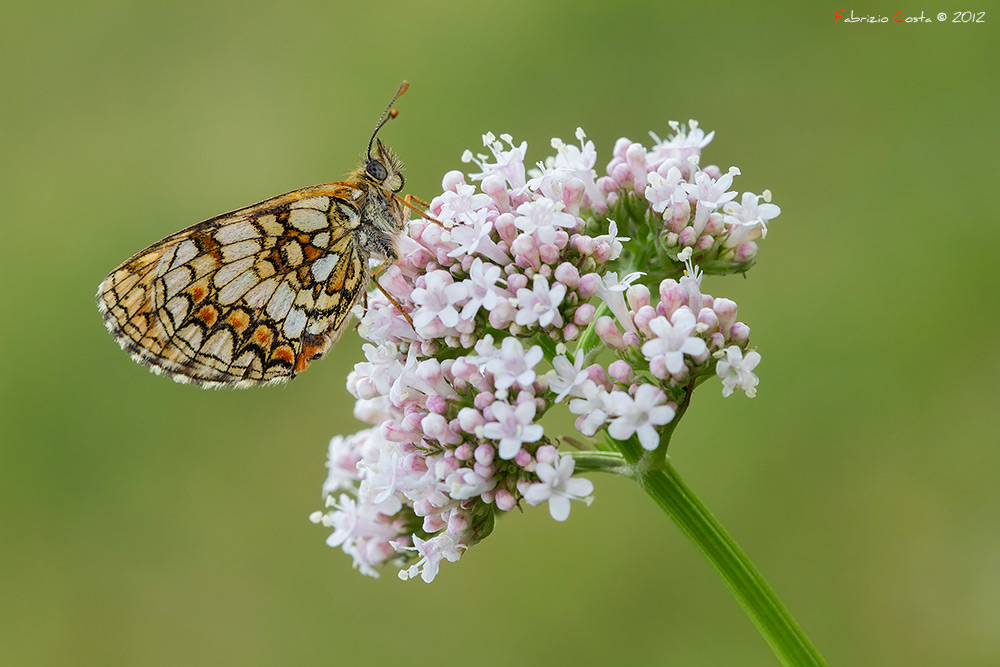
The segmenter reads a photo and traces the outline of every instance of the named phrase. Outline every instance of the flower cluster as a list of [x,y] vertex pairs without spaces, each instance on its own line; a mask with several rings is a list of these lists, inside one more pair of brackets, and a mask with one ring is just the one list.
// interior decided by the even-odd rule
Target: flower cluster
[[[330,441],[325,511],[313,513],[312,520],[333,529],[327,544],[344,549],[363,573],[375,576],[382,565],[398,565],[400,577],[434,580],[442,560],[454,561],[493,530],[497,516],[521,505],[547,504],[556,521],[568,518],[571,500],[591,501],[592,483],[573,474],[588,452],[633,439],[645,450],[662,450],[697,381],[718,375],[726,396],[738,388],[753,396],[759,354],[748,350],[749,328],[736,320],[736,303],[701,292],[701,270],[725,274],[747,270],[776,207],[747,192],[737,206],[729,189],[738,170],[699,169],[700,150],[712,139],[692,123],[650,149],[620,139],[604,176],[597,178],[595,145],[578,129],[576,146],[553,139],[554,154],[529,171],[525,164],[527,145],[505,136],[484,135],[487,154],[462,156],[477,172],[445,174],[442,193],[431,201],[427,218],[412,221],[399,243],[400,261],[380,277],[380,284],[410,316],[406,317],[379,292],[370,293],[358,330],[365,341],[365,358],[348,377],[348,389],[356,399],[355,416],[371,428]],[[557,404],[568,405],[582,439],[547,436],[538,419]]]

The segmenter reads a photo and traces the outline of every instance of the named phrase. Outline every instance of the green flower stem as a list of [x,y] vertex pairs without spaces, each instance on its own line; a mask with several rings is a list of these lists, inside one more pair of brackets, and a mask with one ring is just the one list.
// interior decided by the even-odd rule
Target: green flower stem
[[656,469],[645,468],[640,461],[631,475],[694,543],[718,572],[784,666],[826,665],[823,659],[774,593],[737,545],[683,481],[666,458]]
[[623,456],[617,452],[597,451],[576,451],[565,454],[573,457],[575,464],[574,473],[595,472],[607,472],[629,476],[632,472],[632,467],[627,464]]

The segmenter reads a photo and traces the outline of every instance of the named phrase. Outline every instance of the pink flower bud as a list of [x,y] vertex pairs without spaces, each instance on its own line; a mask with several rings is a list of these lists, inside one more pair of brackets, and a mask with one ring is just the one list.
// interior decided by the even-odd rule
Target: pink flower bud
[[558,457],[558,452],[556,448],[550,445],[543,445],[538,448],[536,452],[536,460],[540,463],[546,463],[551,465],[555,463]]
[[588,273],[580,278],[580,282],[578,288],[578,293],[582,299],[588,299],[596,295],[602,284],[599,274],[595,273]]
[[670,209],[670,229],[678,233],[686,227],[687,227],[690,220],[691,212],[691,203],[686,199],[679,202],[675,202]]
[[522,468],[526,468],[533,463],[534,460],[530,454],[526,450],[522,448],[518,452],[513,459],[516,465]]
[[621,333],[610,316],[603,316],[596,321],[595,330],[599,337],[606,346],[615,349],[624,349],[625,345]]
[[647,286],[640,284],[634,284],[629,286],[626,292],[626,297],[631,310],[636,311],[645,306],[649,306],[650,302],[650,293]]
[[714,236],[720,236],[725,233],[726,227],[723,214],[718,212],[713,212],[709,217],[702,234]]
[[[660,297],[660,303],[657,308],[657,312],[669,319],[678,308],[685,304],[685,297],[678,284],[674,279],[666,279],[661,282],[659,289]],[[663,310],[660,310],[661,306]]]
[[465,184],[465,176],[461,171],[451,170],[445,174],[442,180],[442,190],[446,192],[458,192],[458,186]]
[[479,410],[469,407],[463,407],[458,414],[458,420],[461,428],[464,432],[472,434],[475,433],[476,428],[483,425],[485,421]]
[[400,423],[401,428],[412,434],[421,432],[421,424],[424,417],[425,413],[421,411],[412,411],[405,415],[403,419]]
[[730,330],[730,341],[734,344],[741,346],[745,345],[748,341],[750,336],[750,329],[744,322],[736,322]]
[[589,325],[593,319],[597,308],[590,303],[579,306],[573,314],[573,325],[577,325],[573,328],[584,327]]
[[433,250],[442,243],[441,239],[445,230],[438,225],[432,224],[428,224],[424,229],[421,235],[421,242],[429,248]]
[[758,250],[756,243],[752,242],[748,242],[739,246],[735,254],[734,259],[735,262],[740,264],[748,262],[755,258]]
[[633,322],[638,330],[648,337],[653,335],[652,331],[648,325],[657,315],[656,311],[649,305],[645,305],[640,308],[633,318]]
[[498,216],[494,224],[494,227],[501,239],[506,243],[509,248],[519,233],[515,224],[515,216],[511,213],[505,212]]
[[703,168],[703,171],[714,180],[718,180],[722,174],[721,170],[718,166],[713,164],[714,165],[709,165]]
[[442,514],[429,514],[424,517],[422,526],[425,531],[429,533],[434,533],[444,529],[447,524]]
[[563,332],[563,336],[564,340],[569,341],[573,340],[580,334],[580,330],[574,323],[569,323],[564,327]]
[[499,330],[503,330],[509,327],[513,321],[516,314],[515,308],[511,305],[509,299],[501,297],[496,306],[489,314],[489,322],[491,326]]
[[487,392],[481,392],[474,397],[474,407],[481,412],[485,410],[488,407],[496,400],[494,394]]
[[630,332],[625,332],[623,335],[623,342],[626,347],[638,347],[641,341],[636,333]]
[[719,330],[720,323],[717,315],[714,310],[707,308],[702,308],[699,313],[697,319],[698,322],[706,327],[705,331],[708,335]]
[[650,371],[654,377],[655,377],[661,380],[671,376],[666,366],[666,357],[661,355],[653,358],[650,362]]
[[577,215],[583,199],[585,187],[583,182],[579,178],[573,177],[563,183],[562,192],[562,201],[564,205],[564,210],[573,215]]
[[[461,461],[470,461],[473,457],[473,449],[470,443],[463,443],[456,448],[454,454],[457,459]],[[463,410],[468,410],[471,408],[463,408]]]
[[631,173],[634,189],[638,192],[643,192],[648,182],[648,173],[646,169],[646,149],[641,144],[633,143],[626,151],[626,160]]
[[546,264],[555,264],[559,259],[559,248],[554,244],[544,244],[538,248],[538,255],[541,261]]
[[720,297],[714,300],[713,309],[718,318],[720,332],[729,330],[736,321],[738,308],[736,302],[729,299]]
[[518,290],[527,288],[528,282],[528,277],[525,275],[520,273],[516,273],[509,276],[507,280],[507,285],[508,289],[512,294],[516,294]]
[[477,463],[473,464],[473,469],[478,476],[484,478],[488,478],[493,477],[496,471],[495,466],[488,464]]
[[447,402],[443,396],[437,395],[432,395],[427,397],[426,406],[429,411],[439,416],[444,414],[447,409]]
[[526,402],[530,402],[535,400],[535,396],[529,391],[520,391],[517,395],[515,400],[515,404],[518,405]]
[[495,490],[495,500],[497,508],[502,511],[511,511],[516,505],[516,497],[510,492],[503,488]]
[[586,368],[587,376],[588,378],[597,384],[610,390],[611,384],[606,371],[602,365],[598,364],[593,364]]
[[490,174],[484,178],[481,187],[483,192],[491,197],[495,203],[498,210],[504,213],[511,210],[510,202],[505,180],[501,177],[495,174]]
[[476,463],[482,463],[484,466],[494,462],[492,458],[496,456],[496,449],[491,445],[484,443],[476,447]]
[[595,251],[597,243],[592,237],[585,235],[574,235],[574,247],[581,255],[593,255]]
[[628,149],[633,143],[630,139],[623,137],[617,140],[613,149],[613,157],[624,160]]
[[599,190],[606,195],[614,193],[618,190],[618,183],[612,178],[608,176],[602,176],[596,180],[596,184]]
[[448,533],[455,535],[461,535],[469,530],[470,526],[470,521],[468,515],[462,512],[454,512],[448,520],[447,527]]
[[569,290],[575,290],[579,284],[580,276],[577,268],[568,262],[564,262],[555,269],[555,279],[566,285]]
[[421,427],[423,431],[427,436],[443,441],[449,439],[449,434],[447,426],[447,422],[441,414],[428,414],[421,422]]
[[694,245],[698,238],[698,234],[694,227],[686,227],[678,233],[678,241],[679,245],[685,247]]
[[634,376],[634,372],[629,363],[623,360],[616,360],[609,365],[608,370],[609,375],[618,382],[625,384],[631,383]]
[[[631,185],[632,181],[632,172],[628,164],[623,162],[616,165],[610,171],[611,178],[621,186]],[[609,169],[611,166],[609,163]]]

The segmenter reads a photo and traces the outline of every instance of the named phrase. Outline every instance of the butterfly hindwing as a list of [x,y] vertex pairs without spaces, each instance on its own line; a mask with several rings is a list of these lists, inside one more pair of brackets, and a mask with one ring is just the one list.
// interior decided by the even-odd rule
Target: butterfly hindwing
[[115,269],[101,284],[98,300],[109,330],[135,359],[177,379],[207,385],[250,385],[289,379],[325,353],[340,334],[368,279],[368,256],[358,245],[356,234],[364,199],[363,191],[344,183],[332,183],[299,190],[200,223],[154,244]]

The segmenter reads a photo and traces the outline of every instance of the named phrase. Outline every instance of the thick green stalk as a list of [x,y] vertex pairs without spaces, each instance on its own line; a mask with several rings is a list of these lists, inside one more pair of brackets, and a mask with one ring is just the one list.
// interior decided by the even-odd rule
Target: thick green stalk
[[685,484],[668,460],[664,460],[656,469],[645,468],[641,461],[632,475],[646,492],[673,520],[712,564],[756,626],[783,665],[798,667],[826,665],[823,659],[787,610],[738,546],[695,495]]

